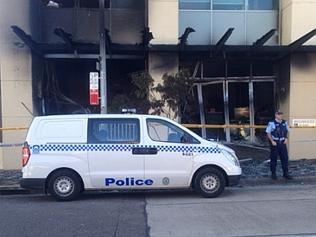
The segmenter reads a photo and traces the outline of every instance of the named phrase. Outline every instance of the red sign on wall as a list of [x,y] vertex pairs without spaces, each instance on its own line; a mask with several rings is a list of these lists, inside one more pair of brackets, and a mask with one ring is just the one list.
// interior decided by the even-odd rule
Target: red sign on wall
[[99,105],[99,73],[97,72],[90,72],[90,105]]

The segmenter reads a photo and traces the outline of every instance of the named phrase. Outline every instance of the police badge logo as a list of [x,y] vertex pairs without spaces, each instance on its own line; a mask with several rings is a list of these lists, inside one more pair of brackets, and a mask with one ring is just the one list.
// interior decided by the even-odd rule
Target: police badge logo
[[164,185],[168,185],[170,182],[169,178],[168,177],[164,177],[162,180],[162,182]]
[[39,154],[40,152],[40,147],[38,145],[34,145],[32,148],[33,155],[34,154]]

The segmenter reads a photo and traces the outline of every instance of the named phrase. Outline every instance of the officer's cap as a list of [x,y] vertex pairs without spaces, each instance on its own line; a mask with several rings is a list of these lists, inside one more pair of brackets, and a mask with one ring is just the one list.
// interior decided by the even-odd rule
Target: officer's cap
[[275,114],[283,115],[283,112],[280,110],[276,110]]

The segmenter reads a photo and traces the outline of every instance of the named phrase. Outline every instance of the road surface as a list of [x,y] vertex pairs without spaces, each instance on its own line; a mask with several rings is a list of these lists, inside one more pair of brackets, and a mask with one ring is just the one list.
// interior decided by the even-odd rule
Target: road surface
[[193,192],[155,192],[151,193],[145,192],[119,193],[88,193],[82,196],[79,200],[71,202],[56,202],[50,197],[38,194],[26,195],[0,196],[0,237],[49,236],[117,236],[140,237],[144,236],[161,237],[212,236],[216,237],[275,236],[316,236],[316,185],[277,185],[276,186],[244,187],[227,189],[222,197],[215,199],[207,199],[199,197]]

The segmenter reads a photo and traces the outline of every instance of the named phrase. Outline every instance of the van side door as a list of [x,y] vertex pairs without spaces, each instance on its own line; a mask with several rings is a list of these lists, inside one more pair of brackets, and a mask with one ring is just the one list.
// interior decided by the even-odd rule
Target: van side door
[[194,158],[200,142],[179,127],[174,124],[162,119],[151,118],[147,118],[146,123],[147,127],[146,132],[146,139],[144,144],[157,150],[155,154],[151,154],[145,155],[145,178],[154,180],[155,187],[163,188],[174,187],[187,187],[189,182],[189,178],[191,174],[193,166]]
[[141,128],[139,118],[89,118],[88,127],[88,156],[91,182],[94,188],[108,189],[129,188],[135,188],[130,181],[144,178],[144,155],[133,156],[132,152],[133,148],[139,146],[141,139]]

